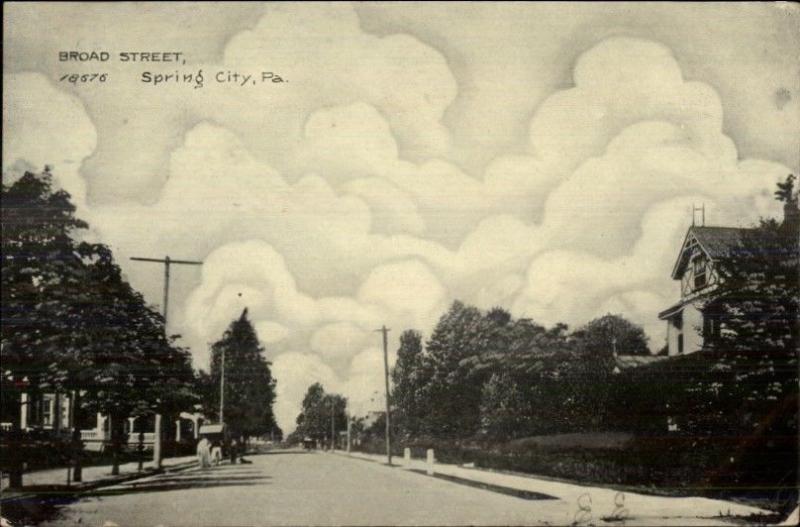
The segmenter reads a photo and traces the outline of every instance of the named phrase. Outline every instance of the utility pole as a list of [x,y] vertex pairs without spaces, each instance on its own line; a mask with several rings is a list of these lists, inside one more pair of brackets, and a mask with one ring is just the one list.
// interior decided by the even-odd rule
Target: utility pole
[[[202,262],[185,260],[173,260],[168,256],[162,259],[141,257],[131,257],[130,259],[134,261],[139,261],[164,264],[164,281],[163,304],[163,313],[165,337],[168,337],[167,323],[168,315],[169,288],[170,276],[170,264],[193,265],[202,265]],[[155,418],[154,443],[154,462],[157,468],[161,468],[162,463],[161,440],[161,413],[156,413]]]
[[386,406],[386,417],[385,421],[386,427],[385,431],[386,449],[388,464],[391,465],[392,461],[391,448],[390,431],[391,427],[390,404],[389,379],[388,356],[388,332],[391,330],[384,325],[375,332],[382,332],[384,361],[385,384]]
[[335,401],[333,396],[331,396],[331,450],[335,450]]
[[225,391],[224,387],[225,375],[225,349],[223,345],[221,352],[221,366],[220,370],[221,374],[220,385],[220,401],[219,420],[220,424],[224,424],[224,399]]
[[348,454],[350,453],[351,449],[351,437],[352,421],[351,417],[348,412],[348,414],[346,414],[347,422],[347,440],[346,449]]

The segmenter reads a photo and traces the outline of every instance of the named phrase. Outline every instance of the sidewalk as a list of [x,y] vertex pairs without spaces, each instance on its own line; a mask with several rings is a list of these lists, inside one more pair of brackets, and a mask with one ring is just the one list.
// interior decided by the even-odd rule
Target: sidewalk
[[[508,490],[549,496],[556,499],[535,501],[545,515],[559,523],[572,524],[576,519],[576,512],[582,510],[591,515],[597,524],[619,525],[622,520],[629,525],[688,525],[729,524],[753,515],[771,515],[771,511],[727,501],[698,497],[669,497],[648,495],[608,488],[555,481],[534,476],[524,476],[454,465],[434,463],[434,471],[436,475],[464,480],[473,484],[497,487]],[[393,463],[400,469],[426,473],[427,465],[426,460],[414,459],[407,465],[402,457],[393,457]],[[353,452],[349,453],[338,451],[340,455],[381,463],[387,462],[385,456]]]
[[[0,501],[20,498],[35,494],[42,490],[68,490],[72,492],[78,492],[147,476],[157,471],[152,461],[144,462],[142,473],[138,471],[138,462],[132,462],[120,465],[119,475],[111,476],[111,465],[93,466],[83,467],[82,473],[83,481],[79,483],[72,482],[67,488],[67,475],[68,471],[67,467],[26,472],[23,476],[23,487],[20,489],[8,490],[8,475],[4,472],[0,489]],[[196,456],[183,456],[185,457],[167,458],[162,461],[162,470],[168,471],[177,470],[195,465],[197,461]]]

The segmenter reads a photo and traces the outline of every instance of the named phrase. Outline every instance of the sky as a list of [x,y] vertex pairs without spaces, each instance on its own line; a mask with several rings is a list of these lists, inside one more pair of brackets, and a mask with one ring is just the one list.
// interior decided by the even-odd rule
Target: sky
[[[273,3],[11,3],[5,5],[3,55],[3,175],[5,182],[48,165],[91,226],[90,238],[110,245],[130,282],[156,307],[162,307],[163,268],[129,260],[134,256],[203,260],[203,267],[173,266],[168,328],[192,349],[195,367],[208,367],[209,346],[247,306],[278,382],[277,417],[284,431],[292,430],[305,389],[315,381],[348,397],[354,413],[380,408],[384,393],[380,326],[390,327],[390,364],[403,329],[418,329],[426,336],[455,298],[485,309],[498,306],[546,325],[564,321],[574,328],[611,311],[644,326],[654,351],[664,345],[665,327],[656,314],[676,301],[680,291],[669,275],[695,205],[705,204],[706,225],[750,226],[764,216],[781,217],[772,193],[778,180],[800,169],[800,7],[787,3]],[[121,62],[120,52],[182,52],[178,63]],[[108,61],[61,61],[60,52],[109,52]],[[68,82],[72,73],[105,73],[105,81]],[[147,75],[176,74],[187,81],[143,82]],[[247,83],[226,82],[236,74],[253,76]]]

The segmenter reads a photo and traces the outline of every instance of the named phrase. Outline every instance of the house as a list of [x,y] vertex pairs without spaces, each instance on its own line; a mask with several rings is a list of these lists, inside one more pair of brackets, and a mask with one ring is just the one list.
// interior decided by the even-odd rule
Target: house
[[[24,432],[39,432],[69,438],[75,423],[74,418],[75,414],[70,394],[64,393],[35,392],[21,391],[18,397],[13,397],[8,393],[4,393],[3,415],[0,429],[8,433],[12,427],[12,412],[16,413],[20,428]],[[81,431],[81,438],[88,451],[100,451],[111,441],[110,417],[100,413],[89,415],[82,415],[78,426]],[[124,425],[128,445],[136,445],[139,441],[139,433],[143,432],[143,443],[146,448],[152,448],[154,441],[154,415],[128,418]],[[180,441],[182,436],[198,438],[200,424],[204,418],[201,414],[182,412],[175,422],[174,435],[170,430],[169,435]]]
[[[715,312],[715,299],[719,298],[719,288],[722,282],[719,265],[724,262],[735,266],[737,260],[748,254],[769,251],[767,240],[762,238],[759,229],[692,225],[687,231],[677,259],[673,267],[672,278],[680,282],[681,300],[658,314],[659,318],[667,322],[667,339],[668,355],[673,356],[692,353],[702,349],[706,340],[718,337],[725,327],[721,315]],[[796,235],[800,221],[797,197],[784,201],[784,219],[780,229],[791,238],[788,243],[797,243]]]

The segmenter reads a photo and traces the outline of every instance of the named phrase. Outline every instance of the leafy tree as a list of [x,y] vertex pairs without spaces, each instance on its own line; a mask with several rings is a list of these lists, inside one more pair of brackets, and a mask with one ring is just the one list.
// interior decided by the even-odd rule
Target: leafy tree
[[[27,172],[13,184],[2,184],[2,307],[2,324],[0,328],[0,344],[3,366],[3,400],[14,400],[14,408],[8,417],[12,420],[12,437],[19,437],[20,391],[24,390],[34,396],[57,380],[66,386],[79,384],[79,358],[82,348],[73,341],[81,337],[82,327],[74,322],[82,318],[73,299],[80,301],[84,296],[83,287],[85,271],[81,255],[92,253],[90,245],[77,243],[72,235],[87,228],[87,224],[74,216],[75,210],[66,191],[53,189],[52,176],[47,168],[41,175]],[[21,486],[21,455],[14,455],[12,461],[10,486]]]
[[[224,354],[224,420],[233,437],[241,438],[269,433],[275,423],[272,407],[275,399],[275,381],[272,376],[269,362],[263,357],[264,349],[259,342],[254,328],[248,317],[248,312],[246,308],[237,320],[233,321],[223,335],[221,339],[212,345],[212,356],[210,376],[213,386],[220,386]],[[210,390],[205,401],[207,414],[219,417],[219,390]]]
[[[75,398],[74,437],[79,440],[78,425],[83,396],[89,409],[105,412],[111,416],[113,445],[116,453],[122,441],[122,426],[126,417],[150,411],[170,403],[180,404],[179,396],[188,395],[185,382],[192,377],[187,354],[164,336],[163,320],[123,278],[110,250],[104,245],[77,241],[88,224],[74,217],[75,209],[67,192],[53,189],[52,177],[47,168],[43,174],[26,173],[11,185],[3,185],[2,223],[3,227],[2,349],[4,368],[15,383],[23,383],[28,392],[47,391],[71,392]],[[77,463],[76,480],[80,480],[80,467]],[[8,395],[4,384],[4,398]]]
[[1,328],[3,369],[10,373],[12,385],[24,385],[30,391],[48,387],[56,380],[66,384],[75,378],[70,374],[80,373],[78,356],[83,349],[79,344],[83,332],[81,308],[91,299],[85,291],[87,268],[83,259],[93,257],[95,247],[85,243],[76,242],[73,236],[87,228],[87,224],[74,216],[75,209],[67,192],[53,189],[51,173],[47,170],[41,174],[26,173],[12,185],[2,185],[2,324]]
[[616,314],[607,314],[593,320],[572,333],[570,341],[576,355],[570,369],[571,393],[568,398],[571,417],[573,424],[580,424],[581,430],[606,428],[611,404],[616,362],[615,355],[628,355],[649,356],[648,339],[641,327]]
[[599,356],[611,356],[613,350],[619,355],[651,355],[647,344],[648,338],[641,327],[634,324],[618,314],[607,314],[599,318],[593,320],[573,333],[572,338],[579,342],[587,352]]
[[481,432],[490,438],[506,440],[520,436],[530,429],[529,421],[531,414],[530,403],[524,391],[514,378],[508,373],[495,373],[489,378],[488,383],[484,383],[480,410]]
[[292,435],[296,441],[302,441],[305,437],[309,437],[317,441],[321,444],[329,443],[331,436],[331,425],[333,424],[336,431],[347,430],[347,399],[337,394],[326,394],[321,383],[314,383],[309,387],[303,400],[301,413],[296,418],[297,428]]
[[[784,204],[784,221],[763,220],[758,227],[745,231],[730,257],[717,262],[722,284],[706,306],[706,315],[717,319],[722,329],[716,332],[704,327],[706,352],[716,359],[715,375],[697,382],[694,389],[701,400],[709,400],[708,391],[713,392],[713,401],[729,401],[729,407],[742,421],[728,420],[729,425],[746,427],[764,425],[756,420],[774,412],[775,404],[782,404],[791,410],[780,413],[781,422],[773,420],[773,424],[786,431],[797,430],[798,354],[800,308],[800,227],[797,195],[794,191],[794,175],[779,184],[774,196]],[[710,413],[719,413],[715,407]]]
[[401,335],[396,364],[392,370],[393,389],[391,394],[393,410],[392,423],[396,429],[401,430],[401,437],[412,437],[418,435],[421,430],[421,420],[424,419],[427,406],[424,390],[430,377],[423,351],[421,334],[414,330],[406,330]]
[[426,432],[433,436],[444,437],[460,437],[472,435],[478,428],[478,411],[481,393],[481,384],[470,379],[468,359],[476,353],[475,345],[482,316],[479,310],[456,301],[440,319],[426,345],[427,355],[432,371],[432,375],[426,392],[430,405],[430,411],[425,423]]

